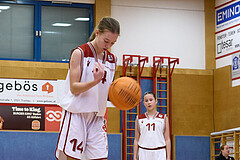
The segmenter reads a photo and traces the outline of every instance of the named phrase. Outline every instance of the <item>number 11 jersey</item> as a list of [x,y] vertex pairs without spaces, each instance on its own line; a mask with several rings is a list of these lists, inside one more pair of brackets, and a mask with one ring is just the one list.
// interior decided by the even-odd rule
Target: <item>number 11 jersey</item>
[[161,113],[157,112],[153,118],[148,117],[147,113],[142,114],[137,117],[138,119],[138,124],[140,135],[138,145],[143,148],[150,149],[154,149],[160,147],[162,147],[166,145],[164,135],[165,127],[165,123],[166,115]]

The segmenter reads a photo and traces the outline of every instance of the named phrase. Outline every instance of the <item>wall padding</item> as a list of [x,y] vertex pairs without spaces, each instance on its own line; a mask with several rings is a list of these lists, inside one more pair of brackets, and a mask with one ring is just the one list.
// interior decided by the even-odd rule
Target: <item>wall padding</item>
[[174,160],[210,160],[210,137],[196,136],[175,136],[175,153],[176,159]]
[[204,74],[204,70],[202,74],[174,74],[172,80],[172,135],[209,135],[213,130],[213,74]]
[[215,70],[214,73],[214,116],[215,132],[228,129],[239,127],[240,121],[239,117],[240,113],[240,103],[239,99],[240,91],[240,86],[232,87],[231,72],[231,66],[227,66]]

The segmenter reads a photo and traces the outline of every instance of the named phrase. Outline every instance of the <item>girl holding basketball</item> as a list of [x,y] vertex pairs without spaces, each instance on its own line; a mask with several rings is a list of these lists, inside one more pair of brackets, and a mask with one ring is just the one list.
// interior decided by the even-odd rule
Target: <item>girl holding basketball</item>
[[134,160],[144,160],[148,159],[155,160],[170,160],[171,154],[171,145],[169,131],[169,126],[168,117],[164,114],[159,113],[156,108],[157,106],[157,101],[154,93],[152,92],[145,92],[143,96],[143,103],[147,110],[147,112],[136,117],[135,126],[135,130],[134,151]]
[[116,64],[116,57],[107,50],[116,42],[120,32],[120,26],[118,21],[109,17],[105,17],[100,22],[90,37],[89,42],[73,49],[69,65],[69,69],[66,81],[66,85],[64,95],[60,104],[63,109],[62,118],[59,137],[56,152],[56,156],[58,160],[82,159],[83,154],[89,159],[107,159],[108,153],[107,134],[104,119],[108,94],[108,89],[114,77]]

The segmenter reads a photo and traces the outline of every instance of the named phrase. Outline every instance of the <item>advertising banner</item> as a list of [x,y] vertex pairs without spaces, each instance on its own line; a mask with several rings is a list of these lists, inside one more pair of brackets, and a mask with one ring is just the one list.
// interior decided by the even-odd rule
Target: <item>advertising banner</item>
[[216,3],[219,5],[215,7],[216,28],[215,29],[216,52],[216,68],[224,67],[225,66],[232,65],[232,86],[235,86],[240,85],[240,79],[239,81],[240,75],[239,67],[240,39],[240,0],[236,0],[232,1],[222,1],[222,3]]
[[231,27],[239,24],[240,18],[240,1],[234,1],[232,2],[222,6],[217,6],[216,9],[216,28],[216,32],[227,29]]
[[59,131],[61,118],[62,114],[62,108],[60,107],[54,107],[48,106],[50,107],[45,107],[45,131]]
[[62,112],[62,108],[57,105],[59,103],[64,83],[64,81],[44,80],[17,79],[16,79],[0,79],[0,116],[4,119],[3,128],[5,130],[25,130],[48,131],[59,131],[60,124]]
[[21,104],[0,104],[0,116],[4,119],[3,128],[5,130],[24,130],[45,131],[59,131],[60,123],[62,114],[62,110],[61,107],[52,105],[52,106],[35,105]]
[[11,103],[32,104],[58,104],[57,85],[57,81],[43,80],[39,80],[19,79],[0,79],[0,103]]
[[45,129],[45,117],[44,112],[45,114],[45,109],[44,107],[28,106],[10,105],[12,106],[6,105],[1,105],[0,108],[0,115],[4,120],[3,129],[10,130],[31,130],[44,131]]
[[240,51],[240,26],[237,26],[225,31],[221,32],[217,34],[216,35],[216,57],[217,59],[222,57],[230,55]]

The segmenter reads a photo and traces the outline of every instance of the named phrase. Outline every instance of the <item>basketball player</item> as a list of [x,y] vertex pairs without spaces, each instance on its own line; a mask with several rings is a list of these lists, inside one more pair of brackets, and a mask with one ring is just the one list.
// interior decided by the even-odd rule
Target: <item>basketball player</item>
[[157,101],[154,93],[152,92],[145,92],[143,96],[143,103],[147,110],[147,112],[136,117],[135,126],[135,130],[134,151],[134,160],[147,160],[145,159],[154,160],[170,160],[171,150],[171,145],[169,131],[169,125],[167,116],[164,114],[159,113],[156,108],[157,106]]
[[4,128],[3,127],[4,120],[0,115],[0,130]]
[[108,149],[106,128],[104,118],[106,108],[108,93],[108,89],[114,77],[116,64],[116,57],[107,50],[116,42],[120,32],[120,26],[118,21],[110,17],[106,17],[101,20],[89,39],[89,42],[78,47],[73,50],[70,61],[70,68],[67,75],[65,92],[60,105],[63,109],[62,118],[59,137],[56,152],[56,156],[58,160],[81,159],[83,154],[89,159],[100,159],[102,160],[107,159],[108,153]]

